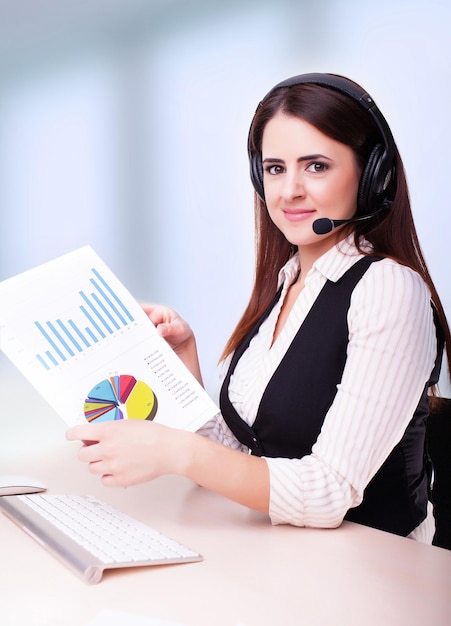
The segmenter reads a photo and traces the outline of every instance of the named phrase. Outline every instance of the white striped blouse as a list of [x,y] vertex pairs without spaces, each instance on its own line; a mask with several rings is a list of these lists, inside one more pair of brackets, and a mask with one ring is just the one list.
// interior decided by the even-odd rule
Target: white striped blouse
[[[428,287],[417,273],[389,259],[371,265],[354,290],[348,314],[349,339],[347,362],[334,401],[327,414],[320,434],[310,454],[300,459],[266,458],[270,474],[270,517],[273,524],[286,523],[298,526],[331,528],[340,525],[348,509],[361,503],[365,487],[401,438],[414,412],[433,367],[436,354],[436,339]],[[299,269],[298,255],[290,259],[280,273],[278,285],[283,285],[281,298],[239,361],[230,382],[229,391],[230,399],[241,418],[251,425],[255,420],[263,392],[327,279],[336,282],[362,255],[356,251],[351,236],[317,260],[305,279],[305,286],[298,297],[278,338],[271,346],[277,319],[286,294]],[[229,429],[219,414],[198,432],[234,448],[246,450]],[[412,537],[430,543],[434,529],[432,515],[412,533]]]

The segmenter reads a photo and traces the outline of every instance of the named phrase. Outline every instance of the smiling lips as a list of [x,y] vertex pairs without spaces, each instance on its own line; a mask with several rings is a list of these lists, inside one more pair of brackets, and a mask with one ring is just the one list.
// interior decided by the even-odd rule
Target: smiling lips
[[316,212],[314,210],[298,209],[283,209],[283,212],[288,221],[295,222],[302,221],[308,218]]

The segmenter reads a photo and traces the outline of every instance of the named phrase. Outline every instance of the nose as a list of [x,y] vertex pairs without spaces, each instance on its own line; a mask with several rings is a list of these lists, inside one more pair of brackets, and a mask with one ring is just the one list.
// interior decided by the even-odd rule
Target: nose
[[288,170],[284,176],[283,185],[281,191],[282,198],[285,200],[291,200],[295,198],[304,196],[305,192],[304,185],[301,174],[295,170]]

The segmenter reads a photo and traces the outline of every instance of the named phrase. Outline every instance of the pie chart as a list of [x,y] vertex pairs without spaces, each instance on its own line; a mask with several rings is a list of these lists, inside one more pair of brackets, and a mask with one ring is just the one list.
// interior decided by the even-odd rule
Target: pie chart
[[123,374],[113,376],[101,381],[91,389],[84,402],[84,414],[88,422],[98,421],[96,422],[130,419],[152,420],[156,414],[158,406],[157,398],[151,388],[145,383],[130,375]]

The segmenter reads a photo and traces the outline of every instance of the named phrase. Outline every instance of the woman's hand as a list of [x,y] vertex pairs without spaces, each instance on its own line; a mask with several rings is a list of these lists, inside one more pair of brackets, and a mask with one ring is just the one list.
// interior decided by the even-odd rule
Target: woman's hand
[[197,484],[246,506],[267,513],[269,505],[269,473],[265,459],[247,454],[227,447],[200,435],[144,420],[120,420],[76,425],[67,432],[66,437],[69,441],[80,440],[83,444],[78,453],[79,460],[88,464],[90,473],[100,476],[104,485],[114,487],[126,487],[149,481],[166,474],[175,474],[186,477]]
[[143,309],[153,323],[159,333],[167,342],[176,353],[183,351],[184,346],[194,338],[193,331],[186,321],[174,310],[164,306],[148,304],[141,304]]
[[195,336],[190,326],[177,312],[170,308],[161,305],[143,304],[141,306],[152,322],[160,336],[164,338],[169,345],[179,357],[199,382],[203,385],[198,357]]
[[68,441],[79,440],[84,442],[78,453],[79,460],[88,464],[90,472],[101,477],[104,485],[109,486],[125,487],[151,480],[165,474],[183,473],[185,458],[189,451],[189,433],[144,420],[122,420],[104,422],[96,424],[83,424],[72,427],[66,434]]

